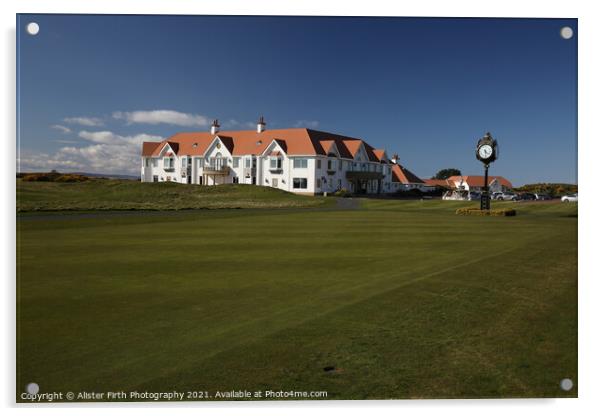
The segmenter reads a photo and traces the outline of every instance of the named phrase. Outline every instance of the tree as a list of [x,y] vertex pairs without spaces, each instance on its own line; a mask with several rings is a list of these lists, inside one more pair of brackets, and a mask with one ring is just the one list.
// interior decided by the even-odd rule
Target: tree
[[453,168],[447,168],[441,170],[437,172],[435,176],[430,179],[437,179],[442,180],[447,179],[452,176],[457,176],[461,175],[461,171],[459,169]]

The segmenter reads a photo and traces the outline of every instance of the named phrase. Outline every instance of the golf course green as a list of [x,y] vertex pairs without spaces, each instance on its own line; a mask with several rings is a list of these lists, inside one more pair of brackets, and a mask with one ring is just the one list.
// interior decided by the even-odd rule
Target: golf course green
[[[356,208],[343,209],[334,203],[312,208],[194,210],[165,212],[23,213],[17,217],[17,396],[29,382],[38,383],[42,392],[172,391],[202,392],[214,400],[216,391],[326,391],[328,399],[480,398],[507,397],[577,397],[577,205],[552,203],[494,203],[494,207],[516,207],[517,217],[471,217],[455,215],[454,211],[471,203],[434,200],[416,201],[362,199]],[[575,385],[569,392],[559,387],[562,379],[571,378]]]

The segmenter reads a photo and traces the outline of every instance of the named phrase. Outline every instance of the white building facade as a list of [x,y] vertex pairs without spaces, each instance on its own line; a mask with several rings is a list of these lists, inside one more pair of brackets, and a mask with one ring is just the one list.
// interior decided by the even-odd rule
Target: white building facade
[[[458,190],[462,190],[472,192],[482,192],[484,187],[485,180],[484,176],[474,175],[469,175],[459,176],[450,176],[447,181],[453,185],[452,187]],[[502,176],[488,176],[488,189],[490,193],[497,192],[505,192],[510,190],[514,187],[511,182]]]
[[387,159],[385,150],[376,150],[360,139],[308,129],[291,129],[265,130],[265,121],[261,118],[255,130],[220,132],[217,120],[213,124],[210,132],[179,133],[161,142],[143,142],[141,162],[141,182],[173,182],[194,185],[246,184],[272,187],[291,192],[306,194],[332,193],[343,188],[351,192],[372,194],[393,192],[392,171],[394,163]]

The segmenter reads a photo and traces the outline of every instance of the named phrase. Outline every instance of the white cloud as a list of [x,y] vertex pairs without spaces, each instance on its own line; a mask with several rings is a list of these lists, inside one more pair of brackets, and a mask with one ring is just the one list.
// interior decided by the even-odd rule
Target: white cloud
[[67,146],[60,148],[55,154],[22,152],[20,160],[18,161],[19,171],[34,171],[55,169],[59,171],[84,171],[94,173],[132,174],[137,175],[140,171],[140,154],[143,141],[160,141],[163,137],[146,134],[140,134],[128,136],[122,136],[109,131],[92,132],[81,131],[78,135],[92,144],[81,146]]
[[116,143],[123,139],[122,136],[119,136],[109,131],[100,131],[94,132],[84,131],[80,131],[78,136],[86,140],[97,143],[103,143],[107,144]]
[[319,126],[319,122],[314,120],[298,120],[294,125],[294,127],[299,128],[303,127],[308,128],[316,128]]
[[58,125],[54,125],[50,126],[50,127],[63,133],[66,134],[71,132],[71,129],[65,126],[60,125],[56,124]]
[[102,120],[98,118],[90,117],[67,117],[69,118],[64,118],[63,121],[70,124],[76,124],[84,126],[93,127],[102,126],[103,124]]
[[150,124],[154,125],[159,124],[168,124],[182,126],[187,126],[208,127],[211,123],[212,120],[204,115],[178,112],[179,111],[167,110],[154,110],[150,111],[116,112],[113,113],[113,118],[117,119],[124,120],[129,124],[139,123],[140,124]]
[[75,140],[57,139],[52,141],[63,144],[75,144],[79,142]]
[[230,119],[225,122],[221,123],[222,127],[227,128],[235,128],[240,126],[241,124],[240,122],[234,119]]

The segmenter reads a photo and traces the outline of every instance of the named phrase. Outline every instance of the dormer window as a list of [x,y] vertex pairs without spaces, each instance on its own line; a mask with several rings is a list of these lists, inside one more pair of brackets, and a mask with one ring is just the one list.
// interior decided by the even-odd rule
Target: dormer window
[[164,170],[173,170],[174,168],[174,158],[172,157],[164,157],[163,160],[163,164]]
[[282,158],[280,157],[274,156],[270,158],[270,169],[273,170],[281,170],[282,168]]
[[198,146],[198,143],[193,143],[192,147],[195,148],[199,147]]

